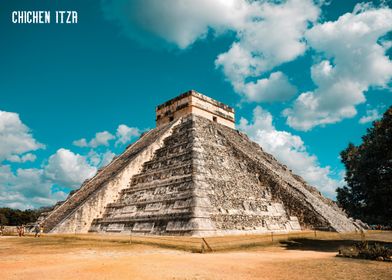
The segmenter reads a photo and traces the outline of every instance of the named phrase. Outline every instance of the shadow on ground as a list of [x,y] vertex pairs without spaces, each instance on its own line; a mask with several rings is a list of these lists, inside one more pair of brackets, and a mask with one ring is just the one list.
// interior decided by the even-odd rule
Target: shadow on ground
[[[361,241],[355,240],[321,240],[311,239],[300,238],[279,242],[288,250],[308,250],[324,252],[338,252],[341,247],[351,246]],[[392,249],[392,242],[375,241],[371,240],[367,240],[368,244],[373,246],[374,242]]]

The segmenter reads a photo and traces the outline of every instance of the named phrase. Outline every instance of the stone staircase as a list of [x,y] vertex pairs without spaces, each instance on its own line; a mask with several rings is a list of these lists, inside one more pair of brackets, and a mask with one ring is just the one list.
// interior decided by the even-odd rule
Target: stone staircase
[[98,171],[94,177],[84,182],[81,187],[70,196],[67,199],[63,204],[53,210],[42,222],[45,232],[49,232],[73,213],[91,197],[95,193],[101,189],[105,184],[111,180],[120,172],[138,155],[147,147],[156,141],[158,137],[165,133],[170,129],[170,125],[166,125],[159,128],[149,131],[136,142],[128,147],[123,154],[116,158],[106,167]]
[[172,234],[186,234],[191,232],[192,228],[188,227],[189,222],[192,217],[193,193],[194,185],[192,179],[192,144],[193,134],[191,122],[183,122],[173,128],[173,133],[164,140],[164,146],[156,151],[152,160],[145,162],[140,173],[133,176],[128,187],[122,191],[118,200],[108,205],[102,218],[94,220],[90,231],[116,232],[121,231],[140,233],[159,234],[171,233]]
[[[132,146],[114,162],[106,168],[91,181],[91,191],[88,185],[84,186],[64,203],[73,212],[91,192],[100,188],[99,180],[113,180],[113,174],[123,166],[144,146],[160,137],[159,145],[151,151],[149,155],[138,160],[139,166],[133,173],[123,178],[114,195],[102,205],[102,212],[95,213],[87,224],[89,232],[138,234],[143,235],[210,235],[297,231],[303,229],[325,229],[337,231],[355,231],[358,227],[330,200],[324,197],[314,188],[306,184],[301,177],[294,174],[245,135],[240,132],[199,116],[189,115],[170,124],[170,133],[160,132],[156,129],[143,137],[143,141]],[[53,215],[51,219],[67,219],[67,208],[63,208],[62,213]],[[93,203],[85,207],[90,209],[98,204]]]

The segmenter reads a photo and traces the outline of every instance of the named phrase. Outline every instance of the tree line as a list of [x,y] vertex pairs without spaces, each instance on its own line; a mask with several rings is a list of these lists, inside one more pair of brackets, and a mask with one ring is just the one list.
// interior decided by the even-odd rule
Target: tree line
[[25,225],[29,223],[34,223],[38,218],[42,212],[46,211],[46,209],[45,208],[35,209],[21,210],[17,209],[5,208],[0,208],[0,225],[9,226],[16,226],[24,224]]

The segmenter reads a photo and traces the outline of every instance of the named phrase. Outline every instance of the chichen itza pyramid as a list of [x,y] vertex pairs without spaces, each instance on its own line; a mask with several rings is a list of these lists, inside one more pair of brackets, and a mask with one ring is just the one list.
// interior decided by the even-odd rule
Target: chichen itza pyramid
[[147,132],[92,178],[84,182],[81,187],[47,215],[43,221],[45,231],[55,233],[85,233],[89,232],[164,235],[216,235],[225,234],[297,231],[302,229],[323,229],[341,232],[358,230],[362,226],[351,219],[332,201],[322,196],[318,190],[308,184],[300,177],[294,174],[271,155],[263,151],[259,145],[253,142],[243,133],[235,129],[234,110],[228,106],[194,91],[189,91],[157,107],[156,112],[156,128]]

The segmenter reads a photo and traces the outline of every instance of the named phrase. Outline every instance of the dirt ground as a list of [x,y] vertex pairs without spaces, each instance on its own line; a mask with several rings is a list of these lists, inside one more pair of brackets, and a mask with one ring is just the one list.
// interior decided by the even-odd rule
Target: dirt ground
[[0,279],[80,279],[84,280],[97,279],[248,279],[392,279],[392,263],[336,258],[335,243],[324,244],[319,248],[313,244],[295,242],[295,247],[290,243],[277,244],[273,246],[262,247],[232,251],[206,254],[194,253],[143,245],[93,240],[78,240],[44,236],[40,238],[28,237],[8,237],[2,236],[0,240]]

